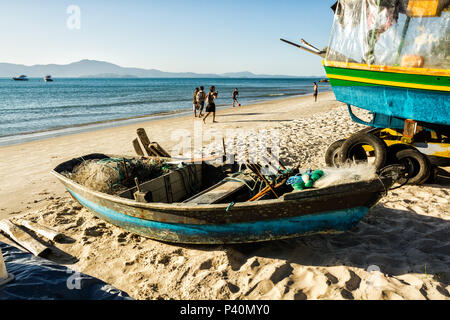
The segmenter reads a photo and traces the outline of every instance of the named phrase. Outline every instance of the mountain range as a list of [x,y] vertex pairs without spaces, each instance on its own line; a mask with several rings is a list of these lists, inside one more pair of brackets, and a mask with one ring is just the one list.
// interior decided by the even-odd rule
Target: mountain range
[[242,72],[218,74],[202,74],[190,72],[174,73],[176,72],[166,72],[154,69],[146,69],[123,67],[108,62],[84,59],[80,61],[64,65],[59,65],[55,64],[27,66],[18,64],[0,63],[0,77],[12,77],[20,75],[26,75],[31,78],[40,78],[46,75],[51,75],[55,78],[147,78],[304,78],[302,77],[289,76],[281,75],[266,75],[254,74],[248,71]]

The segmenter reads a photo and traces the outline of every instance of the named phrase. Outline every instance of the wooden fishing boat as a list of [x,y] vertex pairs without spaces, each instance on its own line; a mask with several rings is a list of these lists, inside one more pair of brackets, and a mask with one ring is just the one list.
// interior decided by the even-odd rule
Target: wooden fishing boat
[[[186,163],[170,173],[141,184],[118,195],[113,195],[94,191],[68,178],[66,172],[72,172],[77,165],[88,160],[102,160],[111,156],[99,154],[92,154],[62,163],[53,170],[53,175],[60,180],[73,198],[99,218],[133,233],[154,239],[167,242],[193,244],[215,244],[255,242],[290,238],[317,233],[334,233],[343,232],[354,227],[383,196],[393,183],[392,178],[385,177],[365,182],[358,182],[325,188],[306,191],[290,191],[275,199],[248,201],[251,196],[244,182],[234,179],[226,180],[227,175],[233,174],[235,165],[216,165],[203,163]],[[147,197],[146,190],[152,189],[151,196]]]

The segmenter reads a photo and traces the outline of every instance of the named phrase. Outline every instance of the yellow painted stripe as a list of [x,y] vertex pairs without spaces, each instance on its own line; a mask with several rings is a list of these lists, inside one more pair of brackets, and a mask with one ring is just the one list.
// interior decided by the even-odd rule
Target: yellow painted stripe
[[364,78],[348,76],[337,75],[331,74],[327,74],[328,78],[333,79],[352,81],[356,82],[373,84],[400,87],[418,89],[438,91],[443,91],[450,92],[450,86],[441,86],[429,85],[410,83],[399,82],[391,81],[379,80]]
[[428,75],[435,76],[445,76],[450,77],[450,70],[446,69],[419,68],[399,67],[389,66],[371,65],[354,63],[323,60],[322,63],[325,66],[329,67],[333,67],[371,71],[388,72],[392,73],[411,74]]

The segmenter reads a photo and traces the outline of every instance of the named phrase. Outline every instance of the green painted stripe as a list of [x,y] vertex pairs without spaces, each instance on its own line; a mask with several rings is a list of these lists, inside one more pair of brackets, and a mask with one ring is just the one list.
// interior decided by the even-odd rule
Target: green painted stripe
[[351,81],[336,79],[329,79],[330,81],[331,86],[380,86],[380,85],[364,83],[359,82]]
[[[353,77],[370,79],[382,81],[388,81],[417,84],[450,87],[450,77],[437,76],[423,75],[411,74],[395,73],[375,71],[359,70],[342,68],[330,67],[325,67],[326,71],[328,75],[336,75]],[[342,80],[333,80],[336,81],[344,81]]]

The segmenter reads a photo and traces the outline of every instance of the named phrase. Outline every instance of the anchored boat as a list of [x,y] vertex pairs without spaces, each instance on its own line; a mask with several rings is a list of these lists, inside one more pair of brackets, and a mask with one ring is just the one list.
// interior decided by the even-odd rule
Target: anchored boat
[[28,79],[26,75],[21,75],[17,77],[13,77],[13,80],[18,81],[28,81]]
[[[375,162],[379,168],[391,163],[401,163],[409,166],[410,184],[422,184],[433,175],[434,165],[448,164],[450,159],[450,44],[449,40],[450,28],[450,0],[340,0],[332,8],[335,14],[329,46],[322,51],[302,40],[306,47],[281,39],[284,41],[324,58],[323,64],[337,100],[346,103],[353,121],[373,128],[358,133],[348,139],[343,139],[332,144],[327,153],[327,165],[335,165],[350,160],[366,161],[369,156],[375,156]],[[356,114],[354,107],[370,111],[371,119],[366,121]]]
[[[286,184],[286,175],[281,171],[269,186],[260,179],[255,179],[242,173],[238,165],[222,165],[175,161],[166,158],[163,167],[170,170],[159,176],[143,182],[136,181],[136,185],[116,192],[100,192],[77,182],[73,175],[79,166],[86,162],[92,162],[123,171],[120,175],[124,180],[133,181],[134,172],[130,164],[151,160],[143,158],[109,156],[101,154],[91,154],[59,164],[52,172],[63,184],[75,200],[88,209],[96,216],[130,232],[158,240],[178,243],[207,244],[244,243],[290,238],[317,233],[330,233],[343,232],[354,227],[383,196],[393,183],[393,179],[388,177],[378,177],[372,180],[355,182],[329,187],[300,191],[296,191]],[[255,196],[251,189],[256,190],[258,185],[265,188]],[[283,172],[296,173],[287,169]]]

